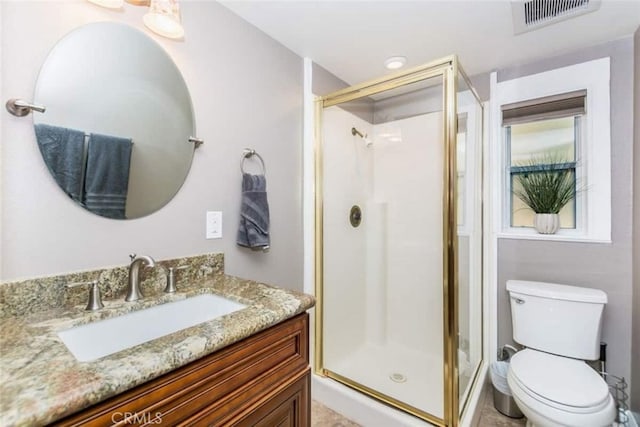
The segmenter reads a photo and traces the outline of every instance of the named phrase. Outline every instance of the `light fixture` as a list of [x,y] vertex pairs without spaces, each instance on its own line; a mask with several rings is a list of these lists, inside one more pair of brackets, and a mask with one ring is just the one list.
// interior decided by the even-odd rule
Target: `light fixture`
[[385,60],[384,64],[387,69],[393,70],[398,69],[402,67],[406,64],[407,58],[403,56],[394,56]]
[[90,2],[95,4],[106,8],[117,9],[121,8],[123,5],[124,0],[87,0]]
[[137,6],[149,6],[149,10],[143,17],[143,21],[146,27],[158,34],[167,38],[178,39],[184,37],[184,29],[181,22],[181,15],[178,0],[87,0],[90,2],[103,7],[114,9],[118,9],[122,7],[124,2]]
[[149,10],[143,17],[144,24],[151,30],[158,34],[168,38],[178,39],[184,37],[184,29],[181,22],[181,18],[178,1],[176,0],[151,0]]

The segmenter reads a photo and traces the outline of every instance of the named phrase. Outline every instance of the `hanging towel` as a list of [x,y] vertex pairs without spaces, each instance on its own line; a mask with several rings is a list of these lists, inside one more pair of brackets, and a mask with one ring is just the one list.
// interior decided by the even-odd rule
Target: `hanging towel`
[[83,175],[83,157],[85,132],[77,130],[43,124],[35,124],[35,131],[39,147],[44,160],[50,172],[61,188],[75,201],[81,202]]
[[125,219],[125,209],[127,196],[132,143],[131,139],[97,134],[90,134],[87,153],[87,163],[85,177],[85,189],[84,202],[87,209],[99,215],[116,219]]
[[264,175],[255,175],[243,173],[242,184],[242,190],[240,216],[240,222],[237,237],[237,244],[241,246],[248,247],[255,250],[261,250],[266,251],[270,247],[269,226],[269,210],[266,189],[266,179]]

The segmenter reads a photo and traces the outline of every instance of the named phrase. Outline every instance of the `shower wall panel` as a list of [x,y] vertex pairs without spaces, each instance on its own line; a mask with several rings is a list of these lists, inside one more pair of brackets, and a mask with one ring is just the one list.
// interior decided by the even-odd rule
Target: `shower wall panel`
[[371,192],[371,155],[360,138],[351,134],[351,128],[355,127],[363,132],[371,132],[369,123],[338,107],[324,109],[323,124],[323,133],[324,199],[324,299],[332,303],[325,305],[324,327],[325,343],[325,363],[329,365],[340,362],[358,349],[363,344],[365,337],[367,313],[366,297],[366,240],[365,229],[362,225],[354,229],[349,220],[349,213],[353,205],[365,206]]
[[[442,257],[443,117],[441,112],[426,114],[373,126],[342,108],[330,107],[323,111],[323,162],[324,316],[324,366],[329,370],[436,416],[443,417],[443,261]],[[350,224],[348,215],[353,204],[362,208],[362,223],[355,228]],[[353,127],[367,136],[372,143],[350,132]]]
[[[372,147],[374,160],[374,201],[387,204],[387,319],[386,324],[388,339],[391,343],[434,355],[442,360],[442,306],[443,290],[442,227],[443,148],[442,113],[438,112],[390,122],[383,125],[374,125],[374,143]],[[402,141],[392,141],[384,138],[379,130],[383,127],[387,132],[396,135]]]

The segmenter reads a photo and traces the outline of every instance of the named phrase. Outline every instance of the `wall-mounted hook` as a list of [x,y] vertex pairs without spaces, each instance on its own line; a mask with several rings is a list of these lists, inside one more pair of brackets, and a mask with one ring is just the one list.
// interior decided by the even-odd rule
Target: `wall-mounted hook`
[[21,99],[12,98],[7,101],[6,106],[7,110],[13,115],[18,117],[22,117],[28,115],[32,111],[36,111],[42,113],[46,112],[46,107],[41,105],[31,104]]

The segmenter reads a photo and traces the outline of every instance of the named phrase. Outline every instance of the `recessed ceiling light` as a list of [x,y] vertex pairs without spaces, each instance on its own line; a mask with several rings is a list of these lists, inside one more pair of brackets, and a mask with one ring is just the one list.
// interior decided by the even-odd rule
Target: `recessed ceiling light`
[[385,67],[392,70],[398,69],[402,67],[406,64],[407,59],[403,56],[395,56],[387,59],[384,63]]

